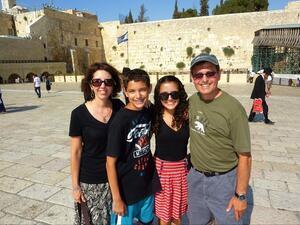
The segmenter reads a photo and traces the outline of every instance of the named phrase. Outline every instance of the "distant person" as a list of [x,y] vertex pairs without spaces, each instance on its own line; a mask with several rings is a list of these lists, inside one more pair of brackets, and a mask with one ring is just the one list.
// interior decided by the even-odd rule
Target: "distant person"
[[249,83],[253,83],[254,78],[256,74],[255,72],[251,71],[249,75]]
[[73,196],[75,203],[75,225],[79,225],[86,224],[81,221],[83,210],[82,204],[86,204],[88,213],[90,216],[91,224],[96,225],[110,224],[110,213],[112,205],[111,193],[107,179],[106,166],[106,157],[108,128],[111,123],[113,118],[118,110],[125,105],[118,99],[114,99],[121,90],[121,85],[119,77],[119,73],[115,68],[108,64],[104,63],[95,63],[90,66],[81,84],[83,90],[86,96],[89,96],[86,103],[80,105],[72,111],[70,124],[69,135],[71,138],[71,174],[72,180]]
[[6,109],[2,98],[2,94],[1,87],[0,88],[0,113],[2,113],[6,112]]
[[40,97],[41,99],[41,80],[37,75],[33,75],[33,77],[34,89],[39,99]]
[[166,225],[172,223],[178,225],[182,223],[182,216],[186,213],[187,209],[187,147],[189,138],[188,107],[187,94],[181,81],[174,76],[164,76],[158,80],[154,92],[154,96],[156,115],[155,121],[153,127],[156,142],[155,159],[156,167],[162,188],[163,189],[155,194],[155,214],[159,219],[159,225]]
[[221,76],[221,72],[218,60],[215,55],[205,54],[200,54],[191,61],[191,77],[197,92],[189,98],[190,151],[192,167],[189,172],[188,177],[188,218],[190,224],[205,225],[210,224],[213,220],[215,225],[232,224],[242,224],[242,218],[247,208],[247,194],[251,169],[251,153],[250,134],[246,111],[239,101],[218,87],[218,83]]
[[[262,103],[264,118],[264,122],[267,124],[272,125],[275,123],[269,119],[268,114],[268,106],[266,102],[266,97],[269,97],[271,93],[266,87],[266,81],[271,74],[272,72],[271,68],[265,68],[260,75],[256,78],[251,96],[250,98],[253,99],[259,99],[259,97],[262,101]],[[249,122],[253,122],[255,116],[255,112],[253,112],[253,106],[249,114],[248,120]]]
[[48,90],[48,94],[50,92],[52,83],[51,82],[48,76],[44,79],[46,79],[45,81],[46,87],[47,92]]
[[271,68],[266,69],[272,71],[271,74],[268,75],[266,82],[266,90],[268,97],[271,93],[271,89],[273,82],[274,77],[274,73]]

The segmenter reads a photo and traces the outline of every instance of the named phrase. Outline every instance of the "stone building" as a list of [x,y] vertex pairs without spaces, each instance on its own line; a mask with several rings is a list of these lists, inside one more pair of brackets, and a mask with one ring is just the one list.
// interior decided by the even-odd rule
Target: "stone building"
[[[32,74],[34,69],[38,66],[37,73],[41,74],[46,72],[51,74],[66,73],[80,74],[84,73],[89,64],[98,61],[105,61],[102,39],[96,16],[89,13],[74,10],[60,11],[49,8],[45,8],[35,11],[13,13],[13,17],[6,13],[0,13],[0,24],[6,26],[0,26],[0,34],[8,36],[0,38],[0,82],[10,82],[15,79],[7,79],[12,75],[16,77],[15,73],[22,79],[28,78],[28,74]],[[19,73],[22,69],[18,70],[14,69],[16,66],[25,67],[20,65],[26,61],[27,68],[32,63],[33,70]],[[39,71],[41,67],[39,63],[45,64],[43,71]],[[12,13],[13,11],[9,8],[5,11]],[[6,63],[18,63],[12,66]],[[11,2],[8,0],[3,0],[2,5],[5,2]],[[6,72],[11,69],[10,74]],[[26,45],[25,48],[20,47]],[[11,43],[7,45],[4,43]]]
[[8,12],[15,6],[16,6],[16,0],[4,0],[0,1],[2,2],[2,9],[3,11]]

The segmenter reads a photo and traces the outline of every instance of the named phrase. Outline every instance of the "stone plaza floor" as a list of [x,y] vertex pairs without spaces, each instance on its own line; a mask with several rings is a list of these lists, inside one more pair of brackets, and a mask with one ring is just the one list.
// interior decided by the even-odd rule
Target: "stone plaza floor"
[[[3,93],[3,99],[8,112],[0,115],[0,224],[73,224],[73,201],[71,195],[71,185],[69,159],[70,153],[68,132],[70,116],[70,111],[83,102],[82,94],[79,90],[79,84],[53,83],[52,92],[48,94],[43,88],[40,100],[34,93],[32,84],[1,85]],[[249,192],[249,206],[245,219],[252,224],[300,224],[300,121],[300,88],[295,88],[279,86],[273,86],[272,90],[273,94],[268,101],[270,112],[270,119],[276,122],[273,126],[262,123],[250,123],[252,143],[253,164]],[[234,95],[243,105],[248,113],[252,102],[249,98],[253,84],[234,85],[222,84],[222,89]],[[190,94],[194,92],[193,86],[189,84],[185,87]]]

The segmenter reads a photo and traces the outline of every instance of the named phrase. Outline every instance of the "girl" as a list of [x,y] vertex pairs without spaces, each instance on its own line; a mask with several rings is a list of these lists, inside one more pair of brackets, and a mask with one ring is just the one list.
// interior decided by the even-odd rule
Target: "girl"
[[81,208],[87,206],[88,214],[93,225],[110,224],[110,213],[112,201],[111,194],[107,178],[106,169],[106,150],[108,127],[115,114],[124,104],[118,99],[113,99],[121,89],[119,74],[117,70],[109,64],[103,63],[96,63],[90,66],[87,73],[82,81],[82,90],[86,99],[86,103],[79,106],[72,111],[69,134],[71,137],[71,170],[73,191],[73,195],[75,202],[75,224],[82,224],[81,213],[85,208]]
[[181,216],[186,213],[187,207],[187,164],[186,160],[187,152],[187,147],[189,136],[188,113],[188,105],[187,96],[183,84],[174,76],[165,76],[159,80],[155,88],[154,97],[156,112],[156,116],[153,129],[156,136],[156,147],[155,154],[156,168],[161,181],[162,190],[155,195],[155,213],[158,218],[161,225],[174,223],[177,224],[181,224]]

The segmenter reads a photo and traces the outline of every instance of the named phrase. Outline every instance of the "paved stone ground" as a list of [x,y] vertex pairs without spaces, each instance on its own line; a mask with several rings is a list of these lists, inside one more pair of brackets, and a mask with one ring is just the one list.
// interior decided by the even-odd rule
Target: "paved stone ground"
[[[71,110],[84,101],[78,84],[64,84],[54,83],[52,94],[42,90],[42,98],[38,99],[33,91],[32,84],[26,84],[2,85],[3,97],[8,113],[0,115],[0,224],[71,224],[73,220],[73,206],[70,189],[69,144],[68,129]],[[273,86],[273,96],[268,100],[270,109],[270,118],[277,123],[273,126],[257,123],[250,123],[252,141],[253,163],[252,175],[250,183],[249,201],[251,205],[248,210],[246,219],[253,224],[300,224],[300,125],[299,121],[300,115],[300,89],[287,87]],[[237,97],[249,112],[251,104],[249,97],[252,87],[251,83],[243,85],[222,85],[222,88]],[[189,93],[195,92],[192,85],[186,85]]]

